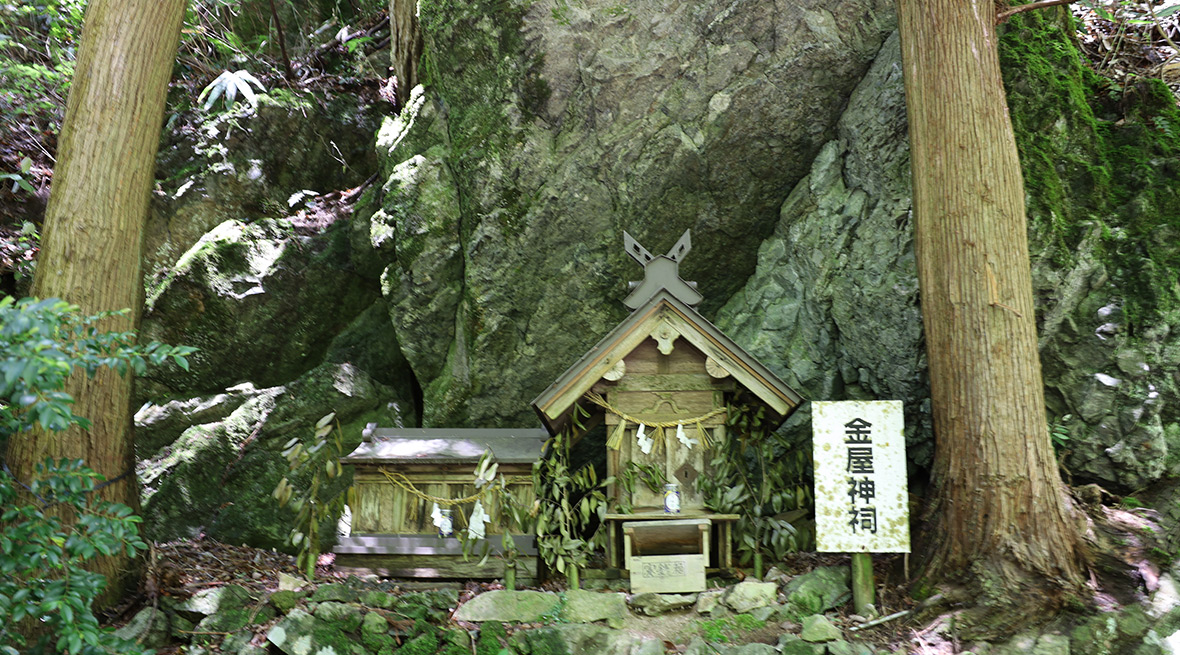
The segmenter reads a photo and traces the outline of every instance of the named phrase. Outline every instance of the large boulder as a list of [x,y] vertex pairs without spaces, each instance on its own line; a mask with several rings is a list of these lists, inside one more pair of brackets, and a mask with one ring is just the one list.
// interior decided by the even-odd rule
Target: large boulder
[[346,232],[335,228],[315,237],[299,237],[284,220],[239,221],[229,219],[206,234],[174,264],[160,282],[150,288],[141,331],[146,338],[200,348],[190,359],[190,370],[182,373],[171,367],[144,375],[143,393],[151,397],[211,394],[246,381],[261,387],[287,383],[320,363],[333,338],[377,300],[377,288],[370,282],[348,270]]
[[[256,390],[225,418],[189,427],[172,442],[146,435],[141,440],[139,473],[142,489],[146,533],[156,539],[167,540],[201,533],[231,543],[247,543],[258,547],[283,548],[294,517],[288,509],[280,509],[271,494],[280,479],[288,473],[288,465],[280,450],[291,437],[308,438],[319,418],[334,411],[342,425],[347,450],[359,444],[361,428],[368,422],[392,423],[400,420],[382,400],[392,397],[392,391],[371,379],[365,372],[349,364],[325,363],[287,385]],[[297,490],[305,490],[309,480],[293,478]],[[337,491],[350,482],[349,473],[336,482]],[[158,449],[145,451],[143,443],[158,443]],[[323,534],[335,534],[332,525]],[[152,414],[151,406],[140,414]]]
[[415,91],[403,114],[385,123],[377,139],[385,185],[353,232],[359,270],[383,265],[383,293],[391,304],[391,321],[422,389],[426,424],[509,425],[534,422],[527,402],[624,316],[625,283],[641,273],[621,250],[621,230],[627,229],[654,251],[669,248],[685,228],[694,229],[694,249],[683,270],[705,293],[704,311],[711,315],[753,270],[754,252],[773,227],[784,193],[807,172],[810,160],[831,137],[848,94],[862,76],[892,26],[891,4],[876,0],[843,0],[833,3],[760,2],[736,12],[727,1],[670,4],[643,0],[608,9],[523,2],[477,2],[424,8],[421,19],[434,68],[447,72],[432,86]]
[[157,160],[161,181],[155,195],[145,235],[144,259],[148,282],[161,278],[205,233],[227,220],[250,220],[282,217],[292,211],[288,200],[301,191],[326,193],[358,186],[375,170],[376,160],[370,145],[380,115],[356,94],[327,95],[274,89],[260,96],[256,110],[241,102],[233,110],[185,114],[173,130],[166,129]]
[[[836,138],[822,145],[807,174],[781,204],[778,227],[759,249],[756,272],[718,314],[717,324],[806,397],[816,399],[900,399],[906,401],[906,426],[911,458],[922,464],[930,461],[928,386],[910,218],[910,177],[903,81],[897,35],[887,41],[870,70],[851,95],[846,109],[836,126]],[[801,410],[790,422],[802,439],[810,434],[809,413]]]

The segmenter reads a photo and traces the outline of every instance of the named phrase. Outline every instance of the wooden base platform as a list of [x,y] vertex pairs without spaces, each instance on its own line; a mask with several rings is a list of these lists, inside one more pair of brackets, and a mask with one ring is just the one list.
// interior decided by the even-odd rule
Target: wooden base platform
[[716,570],[729,571],[733,569],[732,523],[738,520],[739,514],[720,514],[697,511],[684,512],[680,514],[669,514],[658,511],[639,511],[631,514],[607,514],[604,518],[608,532],[607,563],[608,568],[625,568],[621,523],[633,521],[673,521],[685,519],[709,519],[713,526],[710,548],[711,556],[706,563],[706,570]]
[[[465,560],[457,538],[442,538],[431,535],[359,535],[341,538],[333,550],[336,554],[336,567],[345,572],[359,574],[371,574],[389,578],[476,579],[496,579],[504,577],[505,561],[501,556],[500,537],[494,534],[487,542],[492,555],[481,565],[483,546],[477,546]],[[536,550],[533,536],[514,536],[520,554],[517,560],[517,585],[531,584],[537,577],[537,563]]]

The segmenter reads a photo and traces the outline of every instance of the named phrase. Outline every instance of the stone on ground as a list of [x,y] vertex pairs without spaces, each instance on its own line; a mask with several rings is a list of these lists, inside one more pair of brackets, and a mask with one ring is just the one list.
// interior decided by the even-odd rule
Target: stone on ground
[[822,655],[826,652],[825,645],[820,643],[811,643],[803,640],[796,634],[788,633],[780,636],[778,643],[778,648],[781,655]]
[[565,598],[565,605],[562,611],[562,618],[571,623],[590,623],[604,619],[611,628],[620,628],[629,614],[624,594],[620,593],[602,593],[580,590],[568,591]]
[[564,653],[594,655],[653,655],[664,652],[661,641],[646,637],[634,636],[627,632],[590,624],[566,624],[545,627],[525,632],[525,639],[532,653]]
[[719,609],[724,612],[724,606],[720,604],[728,590],[722,589],[701,592],[698,598],[695,608],[698,613],[703,614],[711,614]]
[[267,639],[286,655],[328,655],[332,652],[336,655],[365,655],[365,649],[334,625],[319,620],[301,609],[295,609],[267,632]]
[[761,582],[749,580],[744,580],[733,587],[725,599],[725,604],[738,613],[746,613],[753,609],[773,605],[777,598],[777,584],[770,582]]
[[346,632],[352,632],[359,628],[363,620],[361,606],[353,604],[327,601],[319,603],[314,612],[315,618],[319,620],[336,626]]
[[178,612],[183,614],[194,620],[200,620],[200,617],[228,610],[241,609],[254,600],[248,589],[237,585],[228,585],[223,587],[217,587],[201,590],[176,608]]
[[739,645],[717,644],[708,642],[698,637],[693,639],[684,651],[685,655],[779,655],[779,650],[769,644],[759,643],[751,643]]
[[476,596],[458,608],[454,616],[455,620],[473,622],[496,621],[520,623],[541,621],[545,615],[552,615],[558,610],[561,600],[556,594],[536,591],[493,590]]
[[802,628],[800,636],[805,641],[813,643],[818,643],[834,641],[842,638],[842,633],[826,616],[819,614],[806,617],[802,620]]
[[115,631],[115,635],[123,639],[137,641],[146,648],[161,648],[169,643],[169,621],[166,613],[158,608],[146,607],[135,615],[126,625]]
[[643,613],[649,616],[656,616],[666,612],[685,608],[694,604],[698,597],[694,594],[661,594],[649,592],[635,595],[630,601],[632,609]]
[[798,609],[803,614],[817,614],[842,605],[851,598],[851,590],[849,584],[850,573],[848,567],[819,567],[807,573],[794,578],[785,587],[788,605]]
[[298,591],[306,587],[307,581],[302,578],[282,572],[278,573],[279,591]]

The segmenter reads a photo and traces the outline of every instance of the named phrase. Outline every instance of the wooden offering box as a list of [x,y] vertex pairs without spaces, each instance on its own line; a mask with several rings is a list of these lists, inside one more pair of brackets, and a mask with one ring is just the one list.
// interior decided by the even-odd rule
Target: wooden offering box
[[623,523],[626,568],[630,572],[631,593],[674,593],[697,592],[705,590],[705,570],[709,560],[710,530],[710,519],[679,519],[663,521],[633,521]]
[[[532,464],[540,457],[546,431],[538,429],[377,429],[372,426],[364,431],[365,441],[340,462],[354,467],[355,502],[353,507],[351,535],[341,538],[336,548],[338,567],[370,572],[389,577],[502,578],[505,560],[493,555],[480,567],[482,547],[478,545],[469,559],[463,560],[461,543],[456,536],[440,537],[432,520],[433,498],[455,500],[475,496],[474,471],[483,453],[490,450],[499,466],[497,473],[508,479],[510,489],[521,502],[531,503],[534,497],[531,480]],[[513,535],[521,554],[518,577],[525,580],[536,576],[536,553],[533,535]],[[481,502],[489,518],[486,542],[494,554],[501,552],[501,529],[497,507],[486,495]],[[466,530],[475,501],[452,506],[455,533]]]

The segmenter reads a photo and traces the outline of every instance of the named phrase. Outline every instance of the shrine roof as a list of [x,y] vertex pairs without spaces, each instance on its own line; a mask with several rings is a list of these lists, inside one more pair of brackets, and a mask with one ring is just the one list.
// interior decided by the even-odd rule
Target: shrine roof
[[666,290],[659,290],[580,358],[531,403],[550,433],[556,433],[564,424],[572,407],[610,370],[657,330],[666,325],[730,373],[737,383],[762,401],[783,420],[802,402],[803,398],[770,370],[734,342],[719,329],[680,299]]
[[497,461],[503,463],[530,463],[540,457],[543,442],[548,438],[548,432],[539,428],[499,429],[418,428],[381,428],[369,427],[364,432],[365,440],[352,453],[341,459],[344,464],[380,464],[411,461],[423,463],[438,462],[454,463],[477,462],[486,450],[490,450]]

